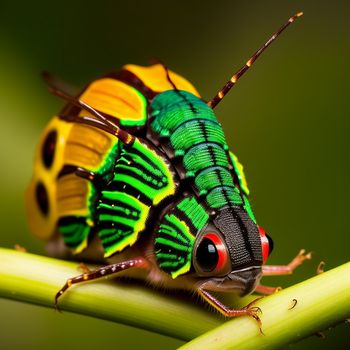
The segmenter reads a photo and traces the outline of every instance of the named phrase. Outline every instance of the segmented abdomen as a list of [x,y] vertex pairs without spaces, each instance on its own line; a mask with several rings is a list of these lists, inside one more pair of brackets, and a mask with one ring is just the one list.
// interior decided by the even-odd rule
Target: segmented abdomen
[[204,196],[207,203],[210,207],[217,209],[229,204],[242,205],[242,199],[238,189],[234,184],[228,160],[228,148],[222,128],[212,110],[201,100],[189,92],[176,90],[170,90],[157,95],[151,105],[153,119],[151,123],[152,130],[160,139],[162,144],[166,138],[165,149],[176,156],[182,157],[182,166],[187,178],[193,178],[193,188],[199,195]]

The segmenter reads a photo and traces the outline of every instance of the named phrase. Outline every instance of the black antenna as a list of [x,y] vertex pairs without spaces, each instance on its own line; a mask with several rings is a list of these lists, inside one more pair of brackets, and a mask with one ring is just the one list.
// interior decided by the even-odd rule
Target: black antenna
[[248,60],[244,66],[239,69],[223,87],[223,88],[219,90],[217,94],[208,102],[208,106],[214,109],[216,106],[230,90],[234,86],[237,81],[252,65],[265,50],[284,30],[299,17],[303,15],[303,12],[299,12],[293,16],[277,31],[271,36],[267,42],[254,53],[252,57]]

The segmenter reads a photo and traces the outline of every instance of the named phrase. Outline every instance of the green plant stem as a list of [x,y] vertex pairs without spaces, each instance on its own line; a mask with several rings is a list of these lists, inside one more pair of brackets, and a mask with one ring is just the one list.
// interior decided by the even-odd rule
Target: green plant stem
[[[190,298],[175,298],[167,293],[156,291],[150,288],[137,285],[104,280],[93,283],[75,286],[62,297],[59,303],[60,309],[126,324],[185,340],[195,339],[184,345],[181,349],[270,349],[282,347],[350,318],[350,262],[339,267],[281,291],[256,303],[262,310],[262,319],[264,335],[260,334],[256,323],[252,318],[246,317],[236,318],[225,323],[222,317],[200,305]],[[77,263],[64,261],[0,248],[0,297],[12,299],[50,307],[54,307],[54,296],[68,278],[79,274]],[[252,297],[240,299],[241,306],[247,304]],[[293,309],[293,299],[298,301]]]
[[[314,277],[261,300],[257,304],[262,310],[263,335],[258,333],[256,324],[246,317],[237,318],[228,322],[182,346],[181,350],[212,349],[276,349],[292,343],[346,320],[350,317],[350,263],[348,263]],[[294,302],[293,298],[297,303],[293,309]]]
[[[134,284],[119,283],[111,280],[100,280],[100,281],[72,287],[59,301],[60,310],[70,311],[134,326],[184,340],[189,340],[214,328],[221,324],[224,320],[218,315],[213,313],[190,300],[186,301],[172,297],[163,292],[159,292],[151,288],[144,287]],[[0,248],[0,297],[8,298],[54,308],[54,296],[68,278],[80,274],[77,263],[71,262]]]

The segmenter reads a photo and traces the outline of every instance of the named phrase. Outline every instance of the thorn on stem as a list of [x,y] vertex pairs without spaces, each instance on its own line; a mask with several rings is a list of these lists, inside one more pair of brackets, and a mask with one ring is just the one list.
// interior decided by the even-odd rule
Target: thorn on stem
[[321,332],[316,332],[315,335],[320,338],[323,339],[325,339],[326,338],[324,333],[320,331]]
[[292,299],[292,304],[290,308],[287,309],[290,310],[294,309],[298,302],[297,299]]
[[324,272],[325,262],[321,261],[318,266],[316,270],[316,273],[317,275],[320,274]]
[[19,252],[23,252],[26,253],[27,251],[28,250],[24,247],[18,244],[15,244],[14,249]]

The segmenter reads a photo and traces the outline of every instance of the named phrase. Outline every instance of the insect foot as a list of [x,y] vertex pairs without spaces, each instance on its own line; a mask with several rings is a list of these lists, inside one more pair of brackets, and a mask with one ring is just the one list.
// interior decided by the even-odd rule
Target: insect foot
[[301,249],[297,256],[301,261],[302,262],[306,260],[311,260],[312,256],[312,252],[306,253],[308,254],[304,253],[307,251],[305,249]]
[[249,316],[255,319],[258,324],[259,329],[261,334],[264,334],[262,330],[262,322],[259,316],[259,313],[261,316],[262,312],[261,307],[253,306],[256,302],[265,297],[262,296],[257,298],[247,305],[241,309],[238,310],[234,309],[228,309],[225,316],[230,317],[245,316]]
[[316,272],[317,275],[322,273],[324,272],[325,262],[321,261],[318,266]]
[[259,329],[261,334],[264,334],[262,330],[262,322],[258,314],[262,314],[262,311],[260,307],[254,306],[253,305],[258,301],[263,298],[263,296],[257,298],[247,305],[240,311],[242,311],[245,313],[242,313],[252,317],[257,321]]
[[298,254],[288,265],[292,271],[297,267],[307,260],[311,260],[312,256],[312,252],[306,253],[305,249],[301,249]]

